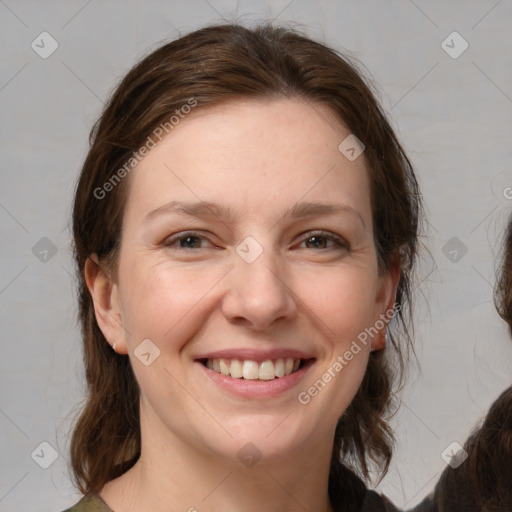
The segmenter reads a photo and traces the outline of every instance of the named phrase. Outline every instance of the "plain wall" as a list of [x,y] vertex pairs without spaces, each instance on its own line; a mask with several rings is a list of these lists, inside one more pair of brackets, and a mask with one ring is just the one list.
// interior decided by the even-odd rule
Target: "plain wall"
[[[423,240],[430,253],[421,267],[416,317],[419,370],[414,364],[402,396],[402,407],[392,422],[398,438],[393,467],[378,488],[400,506],[411,507],[431,490],[446,465],[440,454],[453,440],[462,443],[499,393],[511,383],[512,342],[492,303],[497,254],[506,218],[511,213],[512,177],[512,3],[492,0],[472,1],[313,1],[297,0],[269,1],[201,0],[179,1],[4,1],[0,2],[0,132],[1,150],[0,221],[1,231],[0,308],[2,341],[0,364],[0,511],[62,510],[79,499],[68,477],[69,425],[83,396],[83,375],[70,246],[70,206],[75,183],[88,146],[87,136],[109,93],[122,75],[152,47],[209,23],[236,20],[249,24],[270,19],[299,28],[339,50],[346,49],[363,62],[375,80],[384,106],[417,171],[427,208],[430,230]],[[470,46],[456,59],[441,47],[444,40],[455,30]],[[59,45],[45,60],[31,46],[32,42],[51,50],[49,36],[37,37],[46,30]],[[48,460],[51,450],[39,443],[49,442],[59,458],[46,470],[33,459]],[[459,36],[449,36],[452,54],[463,47]]]

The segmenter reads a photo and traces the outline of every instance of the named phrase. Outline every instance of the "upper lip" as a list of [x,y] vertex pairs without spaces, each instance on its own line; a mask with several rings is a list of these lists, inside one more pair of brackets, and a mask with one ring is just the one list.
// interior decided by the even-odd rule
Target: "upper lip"
[[267,350],[244,348],[238,348],[234,349],[223,349],[205,353],[195,358],[196,360],[207,359],[234,359],[259,361],[274,360],[282,358],[305,359],[311,359],[315,357],[310,353],[294,349],[278,348]]

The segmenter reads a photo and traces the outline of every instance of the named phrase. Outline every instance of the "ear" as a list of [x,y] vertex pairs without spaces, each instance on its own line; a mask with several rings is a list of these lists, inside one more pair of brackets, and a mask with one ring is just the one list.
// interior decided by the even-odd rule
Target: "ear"
[[97,256],[94,254],[87,259],[84,270],[86,283],[94,304],[95,315],[98,325],[106,339],[118,354],[127,354],[127,349],[121,311],[121,307],[118,286],[106,272],[102,268],[99,263]]
[[374,319],[372,325],[376,327],[379,332],[371,338],[371,351],[381,350],[386,347],[386,338],[387,326],[392,317],[396,300],[396,293],[400,277],[401,264],[399,258],[396,258],[386,273],[379,277],[379,282],[376,299]]

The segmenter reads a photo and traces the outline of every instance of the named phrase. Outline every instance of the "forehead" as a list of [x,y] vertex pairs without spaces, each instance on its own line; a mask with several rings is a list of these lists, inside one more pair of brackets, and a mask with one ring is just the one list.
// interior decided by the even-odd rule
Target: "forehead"
[[207,107],[198,107],[182,119],[164,139],[144,157],[132,173],[129,200],[130,209],[149,210],[159,206],[158,202],[177,200],[209,200],[231,205],[246,212],[265,208],[278,210],[301,199],[314,201],[323,200],[331,203],[341,199],[364,210],[370,207],[369,181],[363,154],[352,162],[337,148],[351,133],[327,106],[295,98],[279,99],[238,100]]

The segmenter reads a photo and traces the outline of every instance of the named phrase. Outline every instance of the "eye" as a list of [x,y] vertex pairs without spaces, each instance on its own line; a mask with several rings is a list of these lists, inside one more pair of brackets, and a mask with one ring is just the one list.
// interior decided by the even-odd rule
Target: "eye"
[[163,242],[163,246],[175,249],[198,249],[205,247],[200,245],[202,241],[207,241],[207,239],[197,233],[193,232],[189,232],[185,233],[180,233],[170,236]]
[[[330,232],[319,231],[317,232],[313,232],[307,233],[306,238],[301,242],[310,245],[304,248],[311,249],[344,249],[348,250],[349,246],[347,242],[342,238]],[[332,245],[328,246],[329,242]]]
[[[306,249],[322,249],[326,250],[331,249],[349,249],[349,244],[341,237],[332,233],[323,231],[307,233],[301,244],[306,244]],[[191,250],[204,248],[208,247],[204,243],[212,245],[207,238],[195,232],[187,232],[183,233],[178,233],[167,238],[162,244],[166,247],[179,250],[180,249]]]

